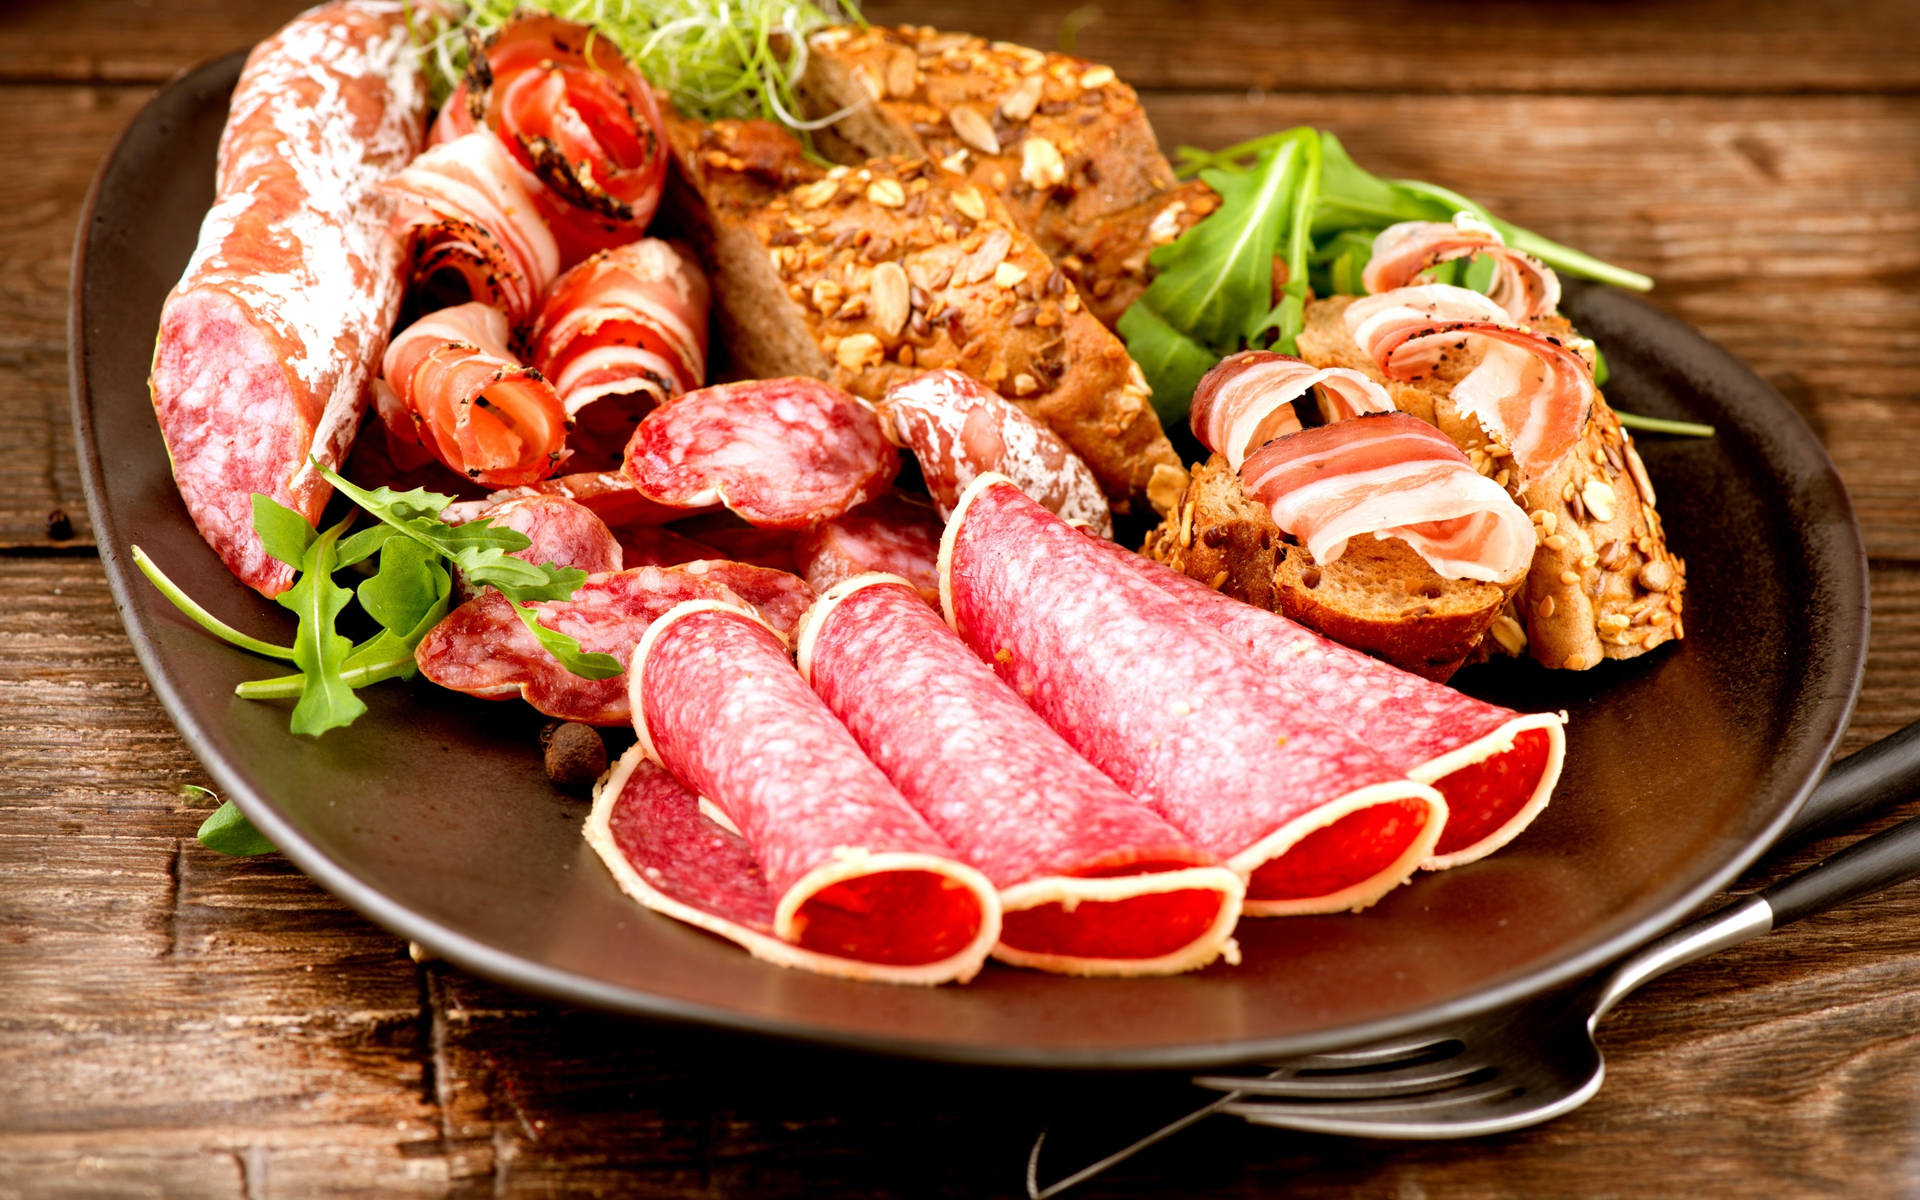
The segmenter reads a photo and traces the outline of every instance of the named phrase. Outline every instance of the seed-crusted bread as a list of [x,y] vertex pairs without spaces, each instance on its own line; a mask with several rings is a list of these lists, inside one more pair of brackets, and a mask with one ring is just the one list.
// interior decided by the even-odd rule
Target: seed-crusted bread
[[[1524,627],[1526,652],[1545,666],[1586,670],[1606,658],[1630,658],[1683,635],[1684,562],[1668,547],[1650,479],[1629,435],[1604,399],[1600,398],[1578,444],[1552,472],[1540,479],[1515,479],[1506,450],[1450,400],[1453,386],[1479,363],[1472,350],[1449,356],[1429,375],[1412,384],[1387,380],[1347,333],[1343,314],[1354,298],[1342,296],[1312,303],[1298,341],[1301,357],[1316,365],[1353,367],[1384,383],[1397,406],[1436,425],[1461,447],[1477,469],[1510,489],[1539,530],[1539,544],[1514,609]],[[1566,340],[1578,337],[1570,325],[1557,316],[1531,322],[1534,328]]]
[[[1248,497],[1226,459],[1217,453],[1193,471],[1187,491],[1143,545],[1143,553],[1242,601],[1285,614],[1333,639],[1431,679],[1444,680],[1472,654],[1498,621],[1513,589],[1488,582],[1443,579],[1400,538],[1354,537],[1338,560],[1323,565],[1276,527],[1266,507]],[[1504,636],[1518,637],[1517,625]]]
[[828,28],[813,35],[801,92],[812,115],[846,114],[818,136],[824,152],[846,163],[886,156],[925,157],[999,195],[1016,222],[1066,271],[1096,315],[1111,326],[1148,280],[1145,254],[1217,208],[1218,198],[1203,184],[1178,185],[1135,94],[1110,68],[1081,58],[958,33],[911,27]]
[[922,159],[883,159],[825,170],[807,163],[790,136],[768,123],[725,121],[711,125],[670,118],[676,161],[673,200],[714,279],[716,319],[738,372],[752,376],[813,375],[874,401],[891,386],[928,369],[950,367],[976,377],[1053,429],[1088,464],[1118,511],[1143,495],[1175,495],[1185,475],[1147,400],[1147,383],[1118,340],[1090,314],[1066,277],[1022,231],[994,192]]

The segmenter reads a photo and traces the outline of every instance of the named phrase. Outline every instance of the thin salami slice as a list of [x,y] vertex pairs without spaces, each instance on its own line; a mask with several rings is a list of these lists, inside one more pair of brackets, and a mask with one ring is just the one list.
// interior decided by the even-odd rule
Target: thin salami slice
[[755,526],[796,530],[837,516],[884,492],[898,471],[898,456],[873,413],[853,397],[827,383],[806,377],[723,384],[683,395],[653,410],[642,420],[627,449],[625,469],[645,498],[690,509],[721,504]]
[[1103,492],[1088,466],[1054,432],[975,379],[954,369],[933,370],[890,388],[878,409],[887,436],[914,454],[941,516],[949,515],[962,489],[980,473],[992,471],[1010,478],[1038,503],[1069,521],[1080,523],[1104,537],[1113,534],[1111,513]]
[[799,622],[817,599],[817,593],[806,581],[787,571],[726,559],[710,558],[676,564],[671,570],[691,576],[720,583],[749,604],[790,645],[794,642]]
[[366,410],[370,380],[402,298],[401,242],[388,231],[389,204],[377,186],[418,152],[423,132],[426,96],[402,3],[347,0],[319,6],[296,18],[252,51],[235,89],[219,151],[214,204],[201,225],[196,250],[162,310],[150,378],[152,401],[180,494],[200,533],[236,578],[270,596],[291,585],[294,571],[266,553],[252,527],[251,496],[264,493],[317,523],[331,491],[309,460],[338,469]]
[[488,503],[535,495],[553,496],[578,502],[593,511],[617,533],[629,525],[660,525],[687,517],[688,510],[656,503],[642,496],[631,480],[620,471],[571,473],[541,480],[536,483],[497,490],[487,497]]
[[999,888],[1004,919],[995,957],[1017,964],[1081,976],[1170,974],[1203,967],[1222,954],[1238,916],[1243,889],[1240,879],[1074,752],[950,630],[904,579],[866,574],[831,589],[806,617],[799,642],[799,669],[872,759],[954,850]]
[[898,968],[816,951],[781,940],[774,932],[777,902],[744,838],[707,817],[696,794],[673,775],[650,761],[637,746],[629,749],[598,788],[584,834],[625,893],[645,907],[736,942],[755,957],[782,966],[859,980],[891,980]]
[[905,578],[929,605],[938,605],[938,546],[944,526],[929,506],[895,491],[801,534],[794,546],[795,565],[818,593],[857,575],[878,572]]
[[808,950],[867,963],[893,981],[930,984],[971,978],[999,937],[998,897],[986,877],[962,863],[861,751],[851,735],[800,678],[777,634],[741,608],[710,601],[682,605],[655,622],[635,652],[629,675],[635,727],[644,752],[717,806],[740,832],[777,900],[772,929],[781,940]]
[[495,526],[513,529],[530,537],[531,545],[510,555],[537,564],[548,562],[597,574],[621,571],[624,565],[621,545],[601,519],[583,505],[559,497],[529,496],[489,505],[479,511],[478,518],[490,518]]
[[1411,778],[1433,785],[1447,801],[1448,818],[1431,855],[1420,864],[1427,869],[1442,869],[1481,859],[1517,837],[1548,805],[1565,759],[1564,713],[1523,714],[1476,699],[1330,641],[1280,615],[1239,602],[1164,566],[1120,548],[1101,546],[1128,569],[1200,611],[1256,665],[1316,709],[1366,733],[1368,744]]
[[708,285],[704,274],[689,254],[662,240],[645,239],[598,253],[566,272],[548,291],[531,338],[533,364],[551,380],[573,425],[568,441],[576,467],[617,468],[638,421],[657,403],[699,387],[704,380],[707,346]]
[[[505,597],[490,590],[455,609],[425,636],[414,655],[423,676],[441,686],[481,698],[504,699],[519,696],[545,715],[601,726],[622,726],[631,720],[625,674],[593,681],[571,673],[541,647]],[[645,567],[589,577],[567,601],[532,602],[541,625],[576,638],[585,651],[608,653],[626,663],[650,622],[679,603],[699,599],[741,602],[719,582],[659,568]]]
[[1133,573],[1092,539],[1032,502],[1008,481],[988,474],[969,486],[949,523],[942,547],[942,600],[949,623],[1047,723],[1099,769],[1249,881],[1245,911],[1255,916],[1363,908],[1403,881],[1428,857],[1445,821],[1446,804],[1432,788],[1408,779],[1355,736],[1254,665],[1194,607]]

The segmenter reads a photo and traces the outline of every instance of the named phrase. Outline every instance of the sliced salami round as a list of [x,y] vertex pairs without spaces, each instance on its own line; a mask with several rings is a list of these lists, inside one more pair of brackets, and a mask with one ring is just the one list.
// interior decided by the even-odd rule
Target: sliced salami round
[[497,490],[487,497],[488,503],[535,495],[554,496],[575,501],[590,509],[618,534],[626,526],[655,526],[688,517],[688,510],[656,503],[642,496],[630,478],[618,471],[575,473],[557,476],[526,485]]
[[707,817],[696,794],[672,774],[650,762],[637,745],[626,752],[598,788],[584,834],[623,891],[645,907],[736,942],[755,957],[779,965],[857,980],[892,981],[902,968],[818,951],[782,940],[774,931],[777,901],[744,837]]
[[1369,745],[1410,777],[1435,787],[1447,801],[1448,819],[1424,869],[1442,869],[1483,858],[1518,836],[1548,805],[1565,759],[1564,713],[1523,714],[1479,700],[1330,641],[1283,616],[1237,601],[1164,566],[1118,547],[1111,547],[1112,556],[1134,573],[1205,614],[1205,619],[1237,645],[1249,662],[1279,680],[1306,703],[1364,733]]
[[628,674],[635,728],[644,752],[714,804],[740,832],[776,899],[772,929],[781,940],[804,949],[883,967],[892,981],[930,984],[971,978],[999,938],[1000,914],[996,891],[981,873],[963,864],[860,749],[852,736],[801,679],[778,635],[745,609],[705,600],[679,606],[654,623],[636,651]]
[[796,530],[837,516],[884,492],[898,471],[898,456],[873,413],[846,392],[813,378],[790,378],[725,384],[683,395],[653,410],[641,422],[627,448],[625,470],[643,496],[662,504],[692,509],[720,503],[755,526]]
[[[503,699],[519,696],[545,715],[601,726],[622,726],[631,720],[625,674],[593,681],[569,672],[539,644],[504,596],[490,590],[455,609],[426,635],[414,653],[422,675],[440,686],[482,698]],[[584,651],[608,653],[626,663],[652,620],[684,601],[702,599],[741,602],[718,581],[649,566],[589,577],[569,600],[532,602],[540,624],[576,639]]]
[[800,620],[817,599],[817,593],[806,581],[787,571],[726,559],[710,558],[685,562],[671,567],[673,571],[720,583],[749,604],[790,646],[793,642]]
[[1004,920],[995,956],[1011,963],[1076,975],[1166,975],[1206,966],[1223,952],[1238,917],[1243,886],[1238,876],[1080,757],[962,642],[904,579],[868,574],[835,586],[808,612],[799,640],[799,667],[804,677],[932,828],[1000,889]]
[[494,526],[513,529],[529,537],[531,545],[509,554],[535,564],[549,563],[597,574],[621,571],[624,565],[622,546],[602,520],[582,504],[557,497],[533,495],[490,504],[480,510],[474,519],[490,519]]
[[938,547],[944,525],[929,505],[895,491],[807,531],[796,540],[793,553],[797,567],[814,589],[819,592],[859,575],[878,572],[905,578],[929,605],[938,605]]
[[1249,881],[1245,911],[1255,916],[1363,908],[1406,879],[1431,852],[1445,819],[1446,805],[1434,789],[1408,779],[1356,736],[1256,667],[1193,606],[1132,572],[1100,544],[1026,498],[1011,482],[988,474],[969,486],[949,523],[942,547],[942,601],[949,623],[1041,717],[1095,766]]

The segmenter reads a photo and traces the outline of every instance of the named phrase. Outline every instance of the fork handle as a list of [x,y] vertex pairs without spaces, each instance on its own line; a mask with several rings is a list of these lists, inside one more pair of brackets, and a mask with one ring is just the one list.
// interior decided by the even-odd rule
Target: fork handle
[[1807,799],[1775,849],[1809,841],[1834,828],[1920,790],[1920,720],[1834,764]]
[[1920,875],[1920,818],[1915,818],[1856,843],[1800,873],[1772,885],[1757,894],[1773,912],[1773,927],[1778,927]]

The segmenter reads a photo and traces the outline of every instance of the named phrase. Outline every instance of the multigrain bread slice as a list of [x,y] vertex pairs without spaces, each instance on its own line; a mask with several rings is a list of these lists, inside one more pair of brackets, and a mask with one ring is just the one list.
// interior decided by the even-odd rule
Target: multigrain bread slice
[[1090,467],[1118,512],[1145,495],[1171,502],[1185,475],[1147,400],[1147,384],[1119,341],[1089,313],[1066,277],[1018,227],[994,193],[923,159],[888,159],[824,170],[807,163],[790,136],[765,122],[700,123],[669,119],[676,160],[673,201],[714,280],[716,319],[736,371],[747,376],[812,375],[876,402],[891,386],[932,368],[953,367],[982,381],[1054,430]]
[[1105,66],[1076,57],[924,27],[837,27],[813,34],[800,90],[812,116],[846,114],[818,136],[825,153],[850,164],[886,156],[925,157],[999,195],[1016,222],[1067,272],[1096,316],[1111,325],[1146,285],[1148,250],[1174,237],[1218,206],[1217,196],[1203,184],[1178,185],[1134,91]]
[[1142,553],[1240,600],[1287,615],[1334,640],[1431,679],[1444,680],[1467,659],[1491,632],[1517,642],[1519,628],[1497,629],[1502,610],[1514,589],[1477,581],[1444,579],[1399,538],[1354,537],[1338,560],[1321,565],[1277,528],[1265,506],[1249,498],[1224,457],[1216,454],[1193,471],[1186,492],[1144,544]]
[[[1387,380],[1347,333],[1343,314],[1354,298],[1342,296],[1312,303],[1298,344],[1302,358],[1317,365],[1354,367],[1383,383],[1399,408],[1436,425],[1460,446],[1477,469],[1509,489],[1540,531],[1533,563],[1514,605],[1525,631],[1525,651],[1542,664],[1555,668],[1587,669],[1607,658],[1631,658],[1683,635],[1685,564],[1668,546],[1652,485],[1630,435],[1602,396],[1578,444],[1554,470],[1540,479],[1515,479],[1506,450],[1451,401],[1452,387],[1479,363],[1473,350],[1451,356],[1415,384]],[[1534,328],[1567,341],[1578,337],[1569,323],[1557,316],[1531,322]]]

